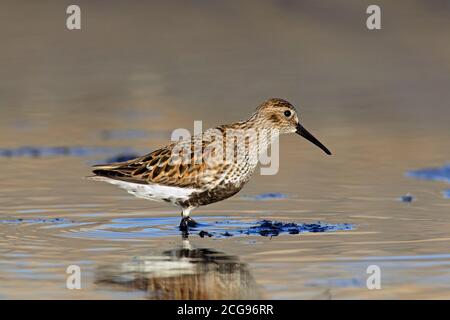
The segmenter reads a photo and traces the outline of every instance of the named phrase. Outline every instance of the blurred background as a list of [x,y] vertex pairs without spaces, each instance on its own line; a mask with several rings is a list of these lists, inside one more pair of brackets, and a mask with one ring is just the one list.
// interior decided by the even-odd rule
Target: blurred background
[[[281,138],[279,174],[272,176],[256,175],[240,195],[274,192],[286,195],[286,199],[260,202],[238,197],[197,210],[198,219],[232,219],[249,222],[264,218],[300,222],[352,223],[354,229],[344,232],[266,237],[192,238],[192,243],[240,258],[252,276],[263,298],[450,298],[449,251],[450,201],[445,195],[447,183],[415,180],[404,174],[421,168],[434,168],[444,174],[433,179],[450,181],[444,166],[450,158],[449,137],[450,101],[450,2],[445,0],[421,1],[194,1],[76,1],[81,9],[81,30],[69,31],[66,27],[66,8],[74,1],[2,1],[0,13],[1,64],[0,85],[0,264],[1,298],[155,298],[141,289],[115,290],[96,281],[97,269],[103,264],[118,265],[136,256],[162,256],[158,250],[174,250],[181,243],[173,227],[179,222],[177,209],[139,200],[111,186],[85,181],[90,165],[129,155],[139,155],[167,144],[174,128],[193,128],[193,120],[202,120],[204,128],[247,118],[257,105],[271,96],[287,99],[299,109],[303,124],[333,151],[333,157],[325,157],[318,149],[293,135]],[[65,267],[70,264],[81,264],[85,270],[84,291],[65,290]],[[377,263],[383,269],[383,290],[368,291],[365,285],[366,266]],[[381,6],[381,30],[366,29],[366,9],[371,3]],[[399,196],[412,194],[412,203],[401,202]],[[218,297],[204,294],[191,297]]]

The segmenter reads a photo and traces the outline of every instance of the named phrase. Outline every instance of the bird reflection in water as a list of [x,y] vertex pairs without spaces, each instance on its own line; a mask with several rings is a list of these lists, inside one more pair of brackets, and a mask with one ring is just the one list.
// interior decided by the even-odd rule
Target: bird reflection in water
[[130,261],[118,265],[101,267],[97,275],[97,285],[110,285],[124,289],[145,291],[148,299],[162,300],[175,299],[179,300],[188,299],[192,300],[201,299],[256,299],[261,298],[257,286],[246,264],[240,262],[238,258],[212,249],[204,248],[193,248],[187,238],[183,238],[181,247],[166,251],[159,256],[137,256]]

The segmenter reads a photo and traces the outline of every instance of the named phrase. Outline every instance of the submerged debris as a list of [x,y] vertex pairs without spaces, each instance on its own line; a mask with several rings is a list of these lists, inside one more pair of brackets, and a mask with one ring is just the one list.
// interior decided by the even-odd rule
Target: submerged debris
[[425,180],[443,181],[448,182],[450,183],[450,163],[441,167],[435,168],[428,168],[412,171],[407,172],[407,176]]
[[411,203],[414,199],[414,197],[412,195],[408,194],[401,196],[400,199],[402,202],[408,203]]

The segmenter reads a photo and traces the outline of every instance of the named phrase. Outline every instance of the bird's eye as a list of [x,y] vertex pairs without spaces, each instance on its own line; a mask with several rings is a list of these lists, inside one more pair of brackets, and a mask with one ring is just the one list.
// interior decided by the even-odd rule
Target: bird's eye
[[284,114],[286,117],[290,117],[291,115],[291,111],[290,110],[286,110],[284,113]]

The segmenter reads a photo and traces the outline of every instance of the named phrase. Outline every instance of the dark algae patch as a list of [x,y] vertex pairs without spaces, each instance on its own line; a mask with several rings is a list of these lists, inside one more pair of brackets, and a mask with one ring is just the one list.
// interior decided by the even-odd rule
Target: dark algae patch
[[449,190],[445,190],[443,193],[445,198],[450,199],[450,188]]
[[228,231],[219,233],[213,232],[200,231],[199,235],[202,237],[208,236],[221,237],[229,237],[239,235],[250,235],[271,236],[269,237],[277,236],[281,234],[293,234],[291,235],[310,232],[329,232],[349,230],[353,230],[353,225],[347,223],[335,224],[329,224],[320,222],[312,223],[303,223],[299,224],[290,222],[291,223],[286,223],[278,221],[262,220],[256,223],[256,224],[244,229],[228,230]]
[[269,200],[286,199],[289,197],[285,194],[277,192],[270,192],[268,193],[264,193],[253,196],[242,196],[242,199],[260,201]]
[[106,159],[105,163],[106,163],[125,162],[136,158],[140,156],[139,155],[135,153],[123,153]]

